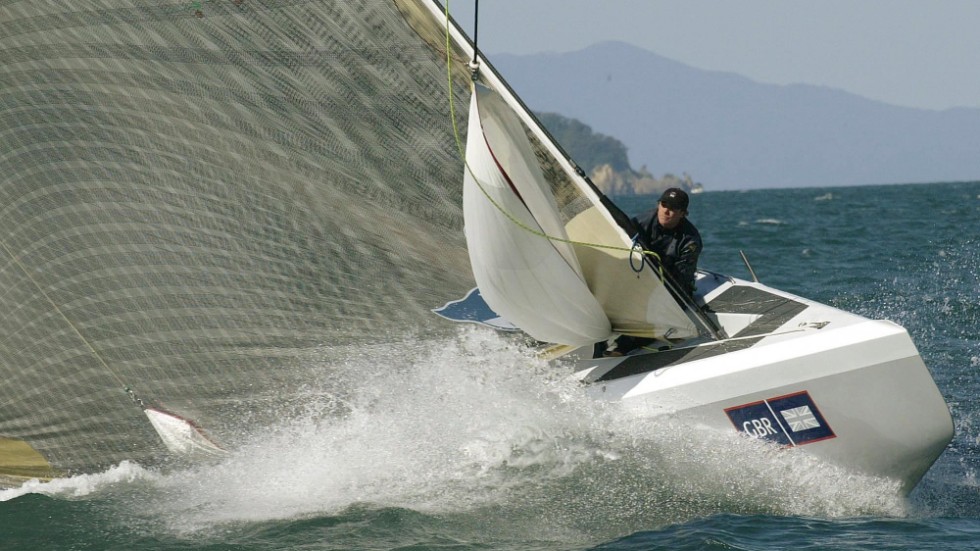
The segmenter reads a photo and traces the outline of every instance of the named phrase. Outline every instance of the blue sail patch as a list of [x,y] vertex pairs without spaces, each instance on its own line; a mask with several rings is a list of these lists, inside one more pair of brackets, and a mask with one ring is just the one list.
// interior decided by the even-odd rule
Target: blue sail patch
[[501,317],[488,306],[482,297],[478,288],[474,288],[468,292],[464,298],[449,302],[440,308],[431,310],[440,316],[455,322],[474,323],[488,326],[498,330],[509,331],[518,331],[517,327]]
[[806,390],[796,393],[777,397],[732,407],[724,410],[737,430],[756,438],[761,438],[786,446],[797,446],[832,438],[836,436]]

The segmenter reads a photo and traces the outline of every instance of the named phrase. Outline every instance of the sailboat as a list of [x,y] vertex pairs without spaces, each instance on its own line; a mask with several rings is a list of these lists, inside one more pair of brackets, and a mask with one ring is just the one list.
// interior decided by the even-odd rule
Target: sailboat
[[[640,418],[664,416],[772,443],[777,448],[795,448],[853,472],[895,480],[904,494],[911,491],[953,438],[953,423],[945,402],[906,330],[892,322],[868,319],[763,285],[704,270],[698,271],[694,296],[688,299],[658,260],[635,243],[636,227],[576,169],[566,166],[567,185],[556,184],[539,166],[534,138],[547,145],[548,139],[490,67],[477,63],[470,106],[464,196],[467,242],[476,282],[487,307],[538,341],[560,346],[545,347],[549,354],[574,356],[574,373],[597,399],[625,401]],[[625,356],[603,357],[595,345],[621,336],[645,337],[653,343]]]
[[[99,471],[126,459],[150,465],[206,460],[234,449],[250,432],[300,407],[314,365],[338,365],[383,334],[397,348],[396,329],[451,337],[458,327],[445,319],[450,305],[472,302],[494,329],[528,335],[598,399],[634,404],[639,416],[665,414],[801,450],[869,474],[894,477],[910,490],[951,437],[949,412],[905,331],[891,323],[867,320],[754,283],[702,271],[694,304],[679,303],[650,259],[633,247],[618,208],[598,192],[438,4],[431,0],[328,0],[265,3],[249,2],[127,3],[95,10],[74,5],[23,3],[0,13],[0,301],[0,483]],[[672,348],[615,358],[592,358],[591,344],[617,333],[666,340]]]

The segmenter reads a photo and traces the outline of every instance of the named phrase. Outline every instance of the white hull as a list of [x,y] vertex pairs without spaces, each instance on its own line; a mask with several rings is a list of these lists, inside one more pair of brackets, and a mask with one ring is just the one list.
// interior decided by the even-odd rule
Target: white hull
[[953,425],[947,406],[905,329],[888,321],[873,321],[757,284],[703,274],[698,286],[709,308],[715,308],[719,322],[733,338],[724,343],[711,342],[659,352],[644,351],[623,357],[581,360],[578,376],[591,384],[588,392],[601,399],[627,401],[640,416],[670,415],[683,421],[769,440],[786,447],[794,447],[855,472],[899,480],[904,492],[910,492],[953,437]]

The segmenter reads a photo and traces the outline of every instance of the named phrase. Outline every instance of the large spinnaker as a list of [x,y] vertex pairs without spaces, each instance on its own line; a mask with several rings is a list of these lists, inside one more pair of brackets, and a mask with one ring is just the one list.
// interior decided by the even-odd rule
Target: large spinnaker
[[555,201],[520,122],[500,96],[485,86],[475,82],[470,104],[463,197],[466,239],[474,275],[484,299],[494,310],[538,340],[571,345],[585,345],[607,339],[611,334],[611,324],[584,281],[576,256],[568,242]]
[[[474,286],[463,235],[460,176],[464,164],[456,149],[447,91],[444,12],[430,0],[300,0],[281,2],[109,2],[99,6],[66,2],[27,2],[0,9],[0,230],[6,250],[0,250],[0,473],[21,478],[98,471],[126,459],[149,465],[185,452],[212,451],[205,434],[228,450],[307,405],[302,389],[381,336],[392,351],[418,334],[450,336],[458,329],[430,310],[464,295]],[[460,77],[449,92],[461,105],[470,99],[469,83]],[[145,413],[126,392],[127,386],[167,414]],[[453,45],[453,64],[463,76],[468,55]]]
[[[0,259],[0,474],[20,477],[96,471],[125,459],[153,463],[183,450],[210,449],[205,433],[230,450],[255,430],[302,406],[301,390],[319,370],[346,363],[351,351],[403,332],[449,335],[457,329],[430,311],[466,294],[474,285],[463,229],[461,172],[450,106],[470,100],[467,63],[473,48],[457,27],[446,28],[443,8],[431,0],[300,0],[287,2],[119,3],[97,10],[73,3],[23,2],[0,12],[0,227]],[[486,63],[479,79],[499,93],[522,121],[547,178],[569,239],[630,246],[590,188]],[[624,299],[607,277],[611,267],[655,290],[663,288],[649,269],[638,277],[610,253],[572,246],[584,279],[613,326],[650,329],[651,292],[630,293],[631,312],[609,305]],[[147,416],[125,390],[129,387],[150,404],[165,404],[168,417]],[[451,61],[452,86],[447,85],[447,56]]]

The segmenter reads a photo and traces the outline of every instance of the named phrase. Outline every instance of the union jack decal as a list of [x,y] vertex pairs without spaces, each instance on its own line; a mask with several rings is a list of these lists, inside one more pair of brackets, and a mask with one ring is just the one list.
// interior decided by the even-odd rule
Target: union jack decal
[[780,411],[781,414],[793,432],[798,432],[814,428],[819,428],[821,425],[812,412],[809,406],[802,406]]

